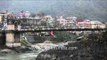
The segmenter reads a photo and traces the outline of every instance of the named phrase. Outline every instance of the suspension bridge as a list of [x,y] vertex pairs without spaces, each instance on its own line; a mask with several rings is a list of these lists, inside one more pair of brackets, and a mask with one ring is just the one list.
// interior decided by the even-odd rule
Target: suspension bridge
[[19,46],[20,44],[20,35],[21,33],[32,32],[43,32],[58,31],[103,31],[106,29],[98,28],[93,28],[95,29],[89,28],[79,28],[75,27],[75,29],[73,26],[73,28],[70,26],[62,26],[64,27],[57,26],[53,27],[55,26],[49,27],[48,24],[47,25],[46,21],[42,21],[39,19],[30,18],[22,19],[8,19],[4,17],[4,18],[0,20],[0,32],[3,38],[3,39],[0,41],[5,43],[4,44],[8,46],[9,44],[9,46],[13,44],[14,43],[18,44]]

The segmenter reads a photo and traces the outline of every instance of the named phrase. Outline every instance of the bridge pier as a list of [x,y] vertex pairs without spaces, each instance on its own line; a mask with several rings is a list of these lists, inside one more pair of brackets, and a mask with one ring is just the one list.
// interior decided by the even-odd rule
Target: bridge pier
[[14,43],[14,39],[15,41],[14,37],[14,33],[10,32],[7,32],[6,35],[6,43]]
[[15,30],[15,26],[12,24],[8,25],[7,24],[7,29],[5,29],[9,32],[6,32],[6,46],[11,47],[16,47],[21,46],[21,43],[19,42],[15,42],[17,41],[14,41],[18,39],[15,39],[15,35],[16,36],[14,32],[10,31],[13,30]]

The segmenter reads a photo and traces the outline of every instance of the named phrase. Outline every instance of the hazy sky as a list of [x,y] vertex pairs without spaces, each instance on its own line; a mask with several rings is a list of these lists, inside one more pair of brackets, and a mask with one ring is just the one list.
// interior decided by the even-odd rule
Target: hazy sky
[[39,12],[43,12],[47,14],[56,15],[60,15],[71,16],[75,16],[85,18],[92,20],[96,20],[105,21],[107,20],[107,0],[0,0],[0,10],[7,10],[15,12],[18,12],[22,10],[33,12],[37,13]]

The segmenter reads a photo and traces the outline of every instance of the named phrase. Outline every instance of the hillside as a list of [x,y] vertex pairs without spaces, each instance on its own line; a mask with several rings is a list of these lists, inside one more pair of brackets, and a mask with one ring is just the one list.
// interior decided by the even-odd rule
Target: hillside
[[71,16],[75,16],[83,18],[86,18],[91,20],[95,20],[106,21],[107,17],[106,18],[107,14],[107,0],[66,0],[68,1],[64,0],[29,0],[31,1],[27,0],[1,0],[0,3],[0,5],[2,5],[0,8],[0,10],[4,10],[6,9],[10,11],[16,12],[20,12],[21,10],[25,10],[26,12],[26,10],[30,11],[34,13],[38,13],[43,12],[47,14],[54,15],[54,16],[58,15]]

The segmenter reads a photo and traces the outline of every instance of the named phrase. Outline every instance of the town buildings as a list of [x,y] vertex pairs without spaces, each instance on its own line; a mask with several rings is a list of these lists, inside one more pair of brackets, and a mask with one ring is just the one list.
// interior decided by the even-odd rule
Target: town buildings
[[[1,11],[3,12],[0,12],[2,14],[6,14],[7,15],[7,19],[11,21],[12,19],[13,21],[8,23],[14,23],[15,18],[16,19],[21,19],[21,24],[20,22],[21,27],[25,25],[23,24],[25,24],[27,28],[35,28],[36,29],[38,27],[47,27],[47,28],[51,27],[52,29],[52,27],[61,28],[73,28],[71,29],[80,28],[82,29],[87,28],[93,28],[91,29],[96,28],[106,28],[106,25],[105,24],[101,22],[96,20],[96,21],[91,20],[93,21],[86,19],[82,21],[77,21],[77,17],[73,16],[66,17],[64,16],[60,16],[56,18],[50,15],[43,15],[42,17],[36,14],[32,17],[31,15],[33,15],[28,11],[21,11],[20,13],[16,14],[6,11]],[[0,16],[0,23],[2,19],[2,16]],[[27,21],[26,22],[22,19],[26,19]],[[26,25],[31,25],[29,27]],[[5,23],[4,25],[6,25]]]

